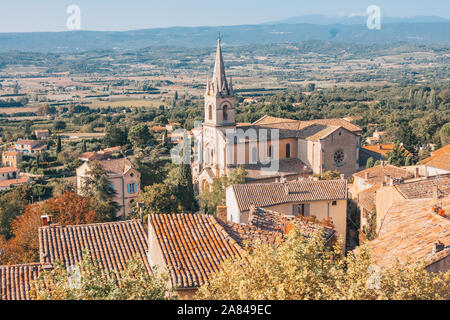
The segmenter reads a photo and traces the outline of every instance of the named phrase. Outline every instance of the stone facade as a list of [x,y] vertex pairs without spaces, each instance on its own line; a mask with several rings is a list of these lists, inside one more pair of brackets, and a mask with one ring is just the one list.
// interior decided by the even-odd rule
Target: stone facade
[[[306,176],[313,173],[320,174],[330,170],[337,170],[346,177],[351,176],[359,168],[360,128],[343,119],[324,119],[301,121],[265,116],[251,124],[236,124],[235,119],[236,100],[231,79],[227,81],[222,55],[221,46],[219,38],[217,48],[213,78],[207,81],[206,90],[204,98],[204,121],[200,130],[195,130],[194,135],[199,147],[198,158],[192,167],[194,184],[199,192],[208,191],[214,179],[219,176],[230,173],[237,165],[243,165],[246,170],[253,170],[248,182],[260,181],[274,181],[287,178],[294,179]],[[271,170],[258,170],[267,165]]]

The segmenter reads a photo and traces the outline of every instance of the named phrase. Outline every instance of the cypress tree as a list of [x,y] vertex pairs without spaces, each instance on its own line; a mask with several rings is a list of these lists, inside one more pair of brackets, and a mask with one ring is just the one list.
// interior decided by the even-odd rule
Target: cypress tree
[[59,154],[61,152],[62,148],[61,141],[61,137],[58,135],[57,141],[57,145],[56,152]]

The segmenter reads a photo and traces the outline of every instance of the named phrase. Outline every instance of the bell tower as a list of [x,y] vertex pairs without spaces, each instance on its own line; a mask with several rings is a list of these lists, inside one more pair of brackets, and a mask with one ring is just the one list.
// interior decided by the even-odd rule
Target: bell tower
[[205,113],[204,124],[215,126],[235,126],[235,109],[236,103],[232,83],[232,78],[228,83],[225,73],[225,69],[221,49],[221,42],[220,35],[219,33],[216,55],[213,78],[207,81],[205,96]]

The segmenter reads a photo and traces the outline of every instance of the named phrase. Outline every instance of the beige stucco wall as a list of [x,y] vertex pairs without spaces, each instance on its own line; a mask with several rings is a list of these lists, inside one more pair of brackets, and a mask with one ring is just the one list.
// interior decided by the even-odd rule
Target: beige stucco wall
[[387,212],[392,205],[396,202],[404,200],[404,197],[396,190],[394,186],[387,185],[389,186],[384,186],[376,192],[376,207],[377,229],[377,233],[381,226],[383,220]]
[[[323,155],[323,165],[322,172],[337,170],[346,177],[350,176],[358,170],[359,166],[358,161],[359,153],[358,136],[343,128],[340,128],[321,140],[321,149],[324,150]],[[342,166],[337,166],[334,160],[334,155],[337,150],[342,150],[344,154],[344,161]]]

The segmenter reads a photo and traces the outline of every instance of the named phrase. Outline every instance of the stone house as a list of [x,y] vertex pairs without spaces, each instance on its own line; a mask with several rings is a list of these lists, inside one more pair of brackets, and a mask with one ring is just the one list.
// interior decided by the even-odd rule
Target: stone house
[[[117,214],[118,217],[125,218],[129,216],[132,211],[141,186],[140,181],[140,173],[135,169],[130,161],[126,158],[121,158],[119,159],[115,159],[98,161],[103,167],[106,172],[112,188],[116,191],[116,195],[113,200],[119,204],[120,208],[119,212]],[[80,193],[83,184],[83,180],[90,168],[90,164],[93,162],[86,162],[76,169],[77,177],[77,187]]]

